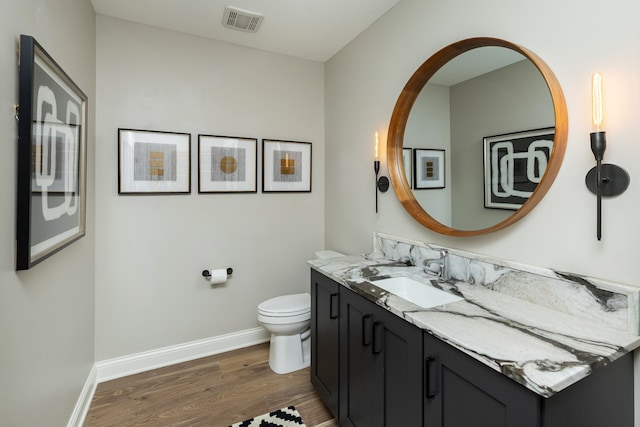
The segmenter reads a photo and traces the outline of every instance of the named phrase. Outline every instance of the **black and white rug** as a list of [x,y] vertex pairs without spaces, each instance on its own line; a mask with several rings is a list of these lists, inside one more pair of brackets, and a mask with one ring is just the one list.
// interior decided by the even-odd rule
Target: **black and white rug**
[[300,415],[293,405],[266,414],[234,424],[229,427],[306,427]]

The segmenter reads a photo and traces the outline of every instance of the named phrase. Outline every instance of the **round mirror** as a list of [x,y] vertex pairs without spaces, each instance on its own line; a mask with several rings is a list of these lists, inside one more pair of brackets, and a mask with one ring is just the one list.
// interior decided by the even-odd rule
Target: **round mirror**
[[454,43],[437,52],[414,73],[399,96],[390,121],[387,143],[387,155],[390,178],[398,198],[408,212],[423,225],[439,233],[455,236],[474,236],[499,230],[517,221],[533,209],[549,189],[559,170],[564,155],[568,130],[566,104],[559,84],[549,67],[533,53],[515,44],[495,38],[473,38]]

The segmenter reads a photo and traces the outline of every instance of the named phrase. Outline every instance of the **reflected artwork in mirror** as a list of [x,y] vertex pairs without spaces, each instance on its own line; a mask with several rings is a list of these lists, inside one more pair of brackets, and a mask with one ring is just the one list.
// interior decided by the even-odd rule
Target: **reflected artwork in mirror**
[[[541,199],[549,189],[560,167],[566,147],[567,129],[567,111],[560,85],[549,67],[537,56],[524,48],[504,40],[492,38],[474,38],[460,41],[441,49],[424,63],[412,76],[401,93],[394,109],[388,133],[387,150],[390,177],[396,194],[406,210],[421,224],[441,234],[456,236],[471,236],[489,233],[507,227],[525,216]],[[531,188],[526,197],[508,210],[486,205],[485,154],[485,139],[500,135],[520,135],[534,129],[545,129],[552,134],[552,144],[545,143],[544,163],[538,153],[527,156],[522,153],[513,153],[504,157],[504,170],[514,171],[516,177],[522,175],[518,170],[531,169],[536,184]],[[448,184],[440,189],[429,191],[415,191],[408,181],[402,151],[408,147],[423,150],[443,150],[447,152],[444,179]]]

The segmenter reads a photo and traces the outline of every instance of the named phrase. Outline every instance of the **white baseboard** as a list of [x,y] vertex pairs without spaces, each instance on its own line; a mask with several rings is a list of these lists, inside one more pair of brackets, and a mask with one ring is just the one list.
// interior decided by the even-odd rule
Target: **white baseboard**
[[97,385],[97,373],[96,364],[94,364],[85,383],[68,423],[67,427],[82,427],[87,413],[94,395]]
[[96,363],[98,383],[174,364],[233,350],[269,341],[270,335],[263,327],[255,328],[228,334],[167,347],[102,361]]

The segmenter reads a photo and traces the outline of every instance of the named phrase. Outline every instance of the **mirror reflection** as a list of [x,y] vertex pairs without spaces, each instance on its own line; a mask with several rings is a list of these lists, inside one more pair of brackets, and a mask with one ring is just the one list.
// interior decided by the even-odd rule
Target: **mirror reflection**
[[[452,228],[470,230],[486,228],[505,220],[519,205],[515,204],[486,204],[485,190],[491,191],[490,178],[485,174],[485,158],[484,139],[488,137],[554,127],[554,113],[553,104],[547,84],[534,64],[522,55],[509,49],[491,46],[479,48],[466,52],[449,62],[430,79],[418,96],[411,110],[404,135],[404,148],[444,150],[444,170],[429,170],[421,165],[420,151],[412,156],[417,161],[414,171],[418,178],[430,177],[437,182],[444,173],[445,188],[433,189],[420,184],[420,179],[413,179],[413,192],[417,201],[437,221]],[[522,158],[516,160],[509,177],[505,176],[505,180],[512,182],[514,169],[526,169],[528,160],[536,163],[536,157]],[[512,186],[505,185],[503,189],[496,192],[498,196],[508,196],[514,192]],[[546,165],[547,155],[543,162],[531,165],[537,171]],[[434,169],[441,165],[437,157],[432,159]]]
[[534,54],[520,47],[499,39],[479,38],[465,40],[446,47],[427,60],[410,79],[398,100],[389,128],[388,153],[391,179],[399,199],[410,214],[425,226],[444,234],[463,236],[481,234],[503,228],[518,220],[534,207],[548,190],[560,166],[566,143],[566,108],[561,90],[551,70]]

